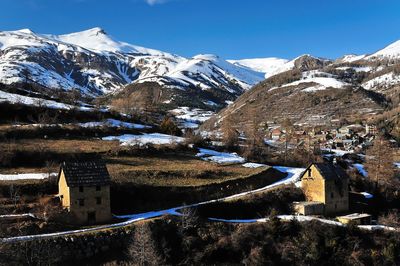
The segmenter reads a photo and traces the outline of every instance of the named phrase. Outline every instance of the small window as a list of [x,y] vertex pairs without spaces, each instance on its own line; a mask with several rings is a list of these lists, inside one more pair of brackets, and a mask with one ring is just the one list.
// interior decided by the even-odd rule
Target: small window
[[100,197],[96,197],[96,204],[99,205],[102,203],[102,198]]
[[96,191],[101,191],[101,186],[96,186]]
[[331,198],[334,198],[334,194],[335,193],[331,192]]
[[83,186],[79,186],[79,192],[83,192],[84,190]]
[[79,206],[84,206],[84,199],[78,199]]

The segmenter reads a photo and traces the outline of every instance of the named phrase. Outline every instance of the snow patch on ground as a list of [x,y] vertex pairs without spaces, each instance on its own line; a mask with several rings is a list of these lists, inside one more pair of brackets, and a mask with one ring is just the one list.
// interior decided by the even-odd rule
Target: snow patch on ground
[[281,87],[296,86],[297,86],[304,83],[315,83],[318,85],[314,85],[307,88],[303,89],[303,91],[308,92],[312,92],[320,90],[324,90],[328,88],[334,88],[339,89],[349,85],[349,84],[346,83],[336,79],[332,77],[314,77],[306,76],[301,80],[300,80],[287,84]]
[[219,164],[244,163],[245,159],[241,157],[236,153],[232,153],[220,152],[214,150],[208,149],[200,148],[198,154],[197,152],[196,156],[201,158],[206,161],[209,161],[214,162]]
[[122,146],[138,145],[140,146],[148,144],[162,145],[166,145],[176,143],[180,143],[184,142],[185,138],[165,134],[157,133],[148,133],[150,134],[135,135],[131,134],[127,134],[119,136],[112,136],[104,137],[101,139],[108,141],[112,141],[119,140]]
[[39,179],[38,180],[49,178],[51,176],[55,176],[59,173],[25,173],[23,174],[0,174],[0,180],[2,181],[6,181],[25,180]]
[[178,120],[180,127],[185,128],[196,128],[202,123],[208,120],[210,117],[214,115],[214,112],[195,108],[192,109],[188,107],[180,107],[170,111]]
[[370,199],[374,197],[373,195],[367,192],[360,192],[360,194],[362,194],[366,199]]
[[246,163],[242,165],[243,167],[248,168],[258,168],[267,166],[264,164],[256,163],[252,163],[248,162],[250,163]]
[[368,175],[367,171],[365,169],[363,164],[360,164],[356,163],[358,164],[353,164],[353,166],[357,169],[359,173],[365,177],[369,176]]
[[367,90],[372,90],[376,88],[374,87],[377,87],[385,89],[390,87],[394,85],[396,85],[400,83],[400,76],[395,74],[392,72],[390,73],[389,73],[379,76],[368,81],[363,83],[362,86]]
[[328,154],[324,154],[325,157],[334,156],[341,157],[347,154],[354,153],[354,151],[346,151],[342,150],[334,149],[321,148],[321,151],[328,152],[330,153]]
[[142,129],[151,128],[151,126],[126,122],[114,119],[106,119],[106,120],[98,122],[93,122],[79,123],[78,125],[82,127],[88,128],[95,127],[100,127],[105,126],[119,128],[138,129]]

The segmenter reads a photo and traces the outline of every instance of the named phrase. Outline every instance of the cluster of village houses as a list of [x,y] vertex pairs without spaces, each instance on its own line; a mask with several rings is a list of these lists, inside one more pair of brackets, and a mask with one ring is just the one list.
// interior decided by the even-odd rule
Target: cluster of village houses
[[323,129],[318,127],[303,129],[301,127],[297,127],[287,134],[286,129],[279,125],[273,124],[269,128],[269,136],[270,140],[276,143],[283,143],[287,142],[297,147],[304,146],[308,147],[312,146],[327,150],[332,149],[336,150],[351,151],[361,150],[371,145],[374,138],[378,132],[376,125],[366,124],[365,126],[358,124],[349,125],[338,128]]

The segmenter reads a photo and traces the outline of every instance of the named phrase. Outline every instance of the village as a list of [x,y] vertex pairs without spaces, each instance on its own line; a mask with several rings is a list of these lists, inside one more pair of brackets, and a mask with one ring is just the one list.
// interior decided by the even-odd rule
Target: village
[[[391,208],[395,202],[387,203],[373,185],[366,185],[363,180],[367,180],[362,160],[378,134],[377,128],[371,125],[361,126],[352,125],[330,130],[292,130],[290,138],[286,138],[286,129],[271,127],[265,143],[280,150],[279,145],[295,150],[306,145],[318,145],[320,159],[301,167],[271,165],[247,160],[238,153],[218,150],[218,146],[197,146],[180,138],[156,133],[141,139],[134,135],[134,141],[128,142],[127,136],[122,139],[109,138],[101,141],[102,145],[118,147],[118,153],[103,152],[94,157],[64,160],[50,166],[48,177],[35,181],[9,181],[2,184],[3,206],[0,216],[2,231],[1,242],[10,245],[37,240],[52,240],[63,241],[84,236],[94,237],[103,232],[116,232],[112,238],[100,241],[102,247],[95,246],[85,252],[78,252],[80,259],[89,258],[98,253],[112,250],[110,242],[122,238],[120,234],[136,225],[168,217],[174,217],[195,226],[197,221],[231,224],[262,223],[277,218],[284,222],[295,220],[301,223],[317,221],[323,224],[338,226],[354,226],[367,231],[395,231],[400,230],[391,223],[383,224],[379,207]],[[269,198],[276,193],[285,195],[280,202]],[[227,175],[223,182],[215,182],[213,176]],[[194,189],[181,183],[187,179],[191,187],[195,183]],[[265,205],[254,204],[254,200],[264,202]],[[73,245],[68,255],[77,251]],[[193,177],[199,169],[201,177]],[[256,209],[250,212],[246,204]],[[45,144],[54,140],[44,140]],[[33,193],[40,187],[45,188]],[[163,189],[157,188],[160,183]],[[389,143],[394,148],[394,142]]]
[[133,0],[126,1],[84,0],[51,1],[47,0],[5,1],[1,2],[0,31],[0,266],[173,266],[202,265],[240,266],[400,265],[400,63],[399,17],[400,1],[253,1]]
[[[288,131],[280,125],[270,122],[268,127],[271,145],[275,143],[282,144],[287,142],[291,145],[298,147],[301,146],[305,146],[309,148],[317,148],[321,150],[328,151],[333,150],[347,152],[354,152],[361,151],[372,145],[374,138],[378,133],[376,125],[365,123],[365,125],[357,124],[346,125],[338,128],[337,127],[315,126],[314,127],[306,126],[306,127],[299,125]],[[391,140],[395,147],[397,144],[396,140]]]

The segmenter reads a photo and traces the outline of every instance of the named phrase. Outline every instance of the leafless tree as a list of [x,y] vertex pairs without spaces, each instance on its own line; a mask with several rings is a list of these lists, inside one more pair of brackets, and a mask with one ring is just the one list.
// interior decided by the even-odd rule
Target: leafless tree
[[293,133],[293,125],[292,121],[288,118],[287,118],[282,122],[282,126],[285,131],[285,149],[284,154],[285,154],[284,158],[286,164],[287,163],[288,155],[288,147],[292,137]]
[[162,265],[162,260],[156,249],[156,248],[149,225],[147,224],[142,224],[135,227],[133,236],[131,242],[128,247],[127,254],[130,260],[130,264],[143,266],[146,265]]
[[227,148],[229,149],[233,149],[237,148],[239,140],[239,134],[235,127],[234,126],[234,122],[230,117],[226,117],[222,123],[221,127],[222,135],[222,141]]
[[20,193],[18,188],[15,188],[13,184],[11,184],[9,190],[10,199],[12,200],[14,207],[15,208],[17,208],[17,206],[20,200]]
[[394,227],[400,227],[400,212],[397,210],[391,210],[385,215],[380,216],[378,219],[379,224],[381,224]]
[[367,156],[365,167],[371,180],[375,182],[377,187],[380,184],[389,184],[393,181],[394,177],[393,152],[394,153],[393,149],[389,141],[382,136],[378,136],[373,142],[373,146],[368,149],[366,154]]
[[198,222],[198,216],[195,208],[188,207],[184,207],[184,208],[180,210],[180,212],[182,215],[180,217],[180,226],[179,228],[182,233],[183,233],[191,229],[196,227]]

